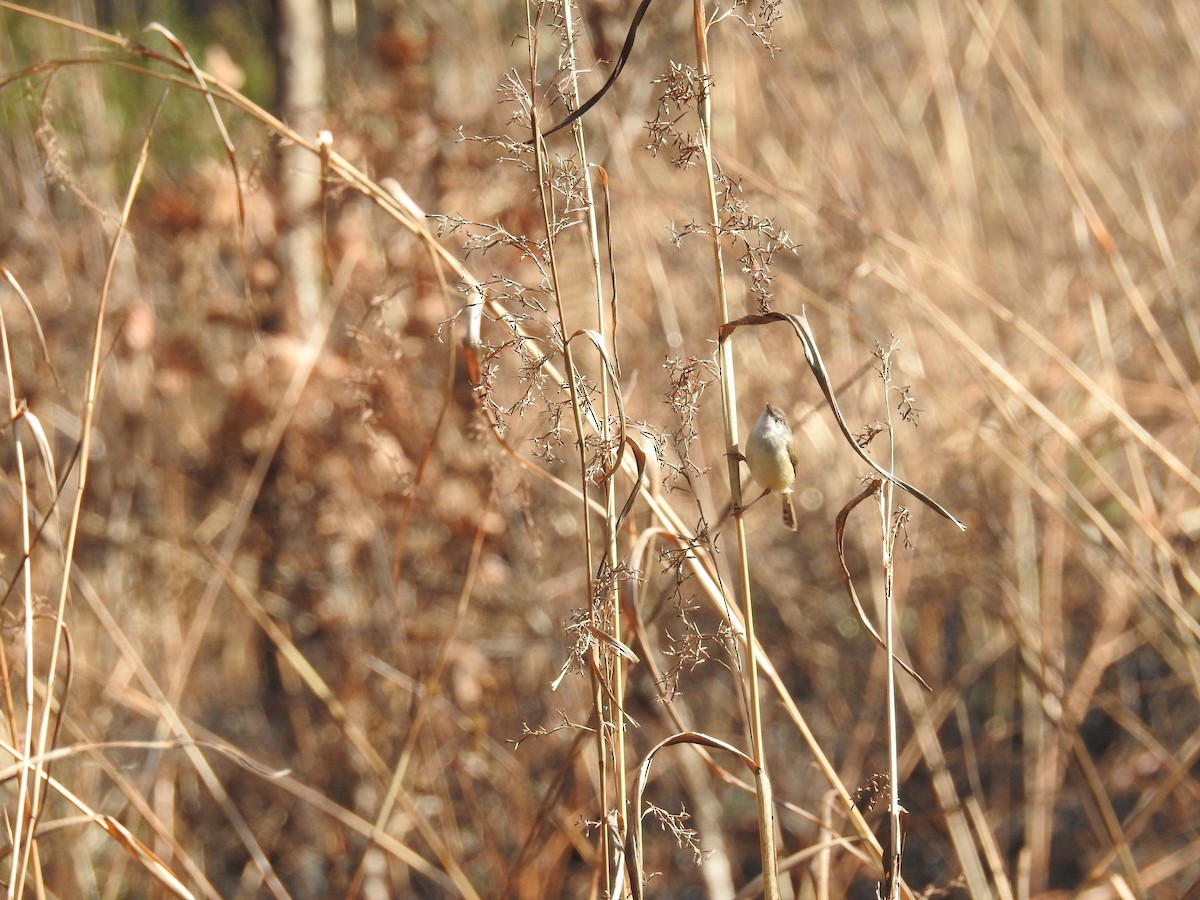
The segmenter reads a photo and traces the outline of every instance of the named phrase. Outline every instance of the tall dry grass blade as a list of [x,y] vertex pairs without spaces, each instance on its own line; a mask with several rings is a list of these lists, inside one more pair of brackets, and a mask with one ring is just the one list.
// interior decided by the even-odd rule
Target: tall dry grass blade
[[965,797],[966,810],[970,821],[979,837],[992,877],[992,881],[995,886],[998,900],[1015,900],[1016,895],[1008,877],[1004,858],[998,845],[993,826],[987,814],[981,806],[978,797],[972,794]]
[[165,888],[174,896],[183,900],[193,900],[194,895],[170,870],[165,862],[156,856],[152,850],[111,815],[99,816],[96,821],[128,854],[138,862]]
[[[528,39],[528,99],[535,175],[545,237],[544,265],[555,309],[556,327],[563,340],[561,349],[574,424],[581,493],[586,499],[592,479],[587,460],[584,426],[587,401],[568,334],[578,334],[568,327],[556,242],[554,202],[545,142],[539,123],[537,80],[541,18],[546,8],[539,3],[535,16],[526,2],[526,32]],[[595,667],[589,667],[592,684],[592,702],[598,721],[596,755],[602,823],[608,821],[610,809],[624,809],[625,797],[624,782],[623,719],[619,713],[613,715],[608,701],[613,697],[612,687]],[[597,595],[593,549],[593,525],[586,500],[582,507],[583,542],[588,616],[593,629],[604,628],[602,598]],[[608,827],[600,827],[599,836],[604,866],[601,883],[604,891],[613,892],[615,860]],[[605,524],[605,556],[611,560],[614,548],[612,527],[613,495],[611,482],[606,486]],[[569,11],[563,11],[569,70],[574,84],[575,70]],[[598,266],[594,205],[589,193],[586,207],[589,218],[593,265]],[[589,416],[602,440],[608,438],[607,408],[602,422],[597,422],[594,415]],[[598,338],[589,336],[607,360],[602,326]],[[609,772],[610,751],[615,761],[615,772]],[[616,775],[616,798],[610,780],[610,775]],[[582,152],[582,136],[577,128],[576,138]],[[624,441],[618,444],[618,454],[624,451]],[[607,390],[602,397],[607,405]],[[590,180],[585,187],[590,193]]]
[[[53,696],[52,685],[56,675],[65,639],[65,620],[70,581],[67,574],[72,564],[86,486],[94,416],[98,392],[105,318],[117,256],[148,159],[154,128],[166,97],[164,93],[151,117],[125,198],[116,232],[113,237],[98,304],[92,341],[91,361],[87,374],[76,487],[64,553],[65,567],[55,612],[54,636],[49,656],[46,698]],[[24,845],[22,839],[23,817],[19,819],[13,841],[20,864],[9,885],[10,896],[19,896],[23,891],[34,846],[32,825],[40,814],[43,767],[38,763],[33,770],[34,780],[31,790],[23,773],[20,793],[29,797],[30,829]],[[51,732],[51,703],[46,700],[37,727],[37,752],[46,752]],[[26,726],[28,730],[27,752],[32,749],[33,721],[34,710],[32,692],[35,674],[31,655],[26,675],[28,712]],[[28,631],[32,641],[32,626]]]
[[[1137,505],[1069,424],[1056,414],[1012,374],[1007,367],[986,350],[924,293],[900,274],[877,269],[875,274],[918,301],[929,316],[1013,396],[1017,398],[1054,431],[1083,462],[1089,471],[1131,517],[1137,520],[1142,531],[1151,540],[1156,551],[1178,568],[1183,579],[1194,590],[1200,591],[1200,576],[1187,558],[1178,551],[1161,531],[1159,524],[1145,519]],[[1130,563],[1133,569],[1144,575],[1154,594],[1181,629],[1200,639],[1200,623],[1175,596],[1162,588],[1157,577],[1137,560],[1108,520],[1079,491],[1077,486],[1068,480],[1063,486],[1073,494],[1079,506],[1091,522]],[[991,447],[991,451],[1002,457],[1010,454],[1004,447]]]
[[[160,741],[114,740],[59,746],[42,756],[42,761],[51,762],[98,751],[123,749],[160,750],[178,749],[190,745],[220,753],[245,770],[265,779],[281,778],[291,771],[272,769],[252,759],[236,748],[224,744],[207,741],[188,740]],[[7,781],[19,775],[21,767],[38,760],[22,760],[22,761],[0,769],[0,781]]]
[[[5,718],[11,740],[15,745],[23,739],[22,752],[13,756],[27,759],[35,752],[33,747],[34,685],[35,674],[33,666],[34,650],[33,630],[34,612],[32,560],[32,544],[29,527],[31,502],[23,448],[17,421],[24,403],[19,403],[6,318],[0,308],[0,332],[8,391],[10,418],[16,462],[21,514],[21,538],[22,558],[19,571],[22,584],[23,620],[26,624],[23,651],[25,665],[24,694],[26,709],[23,729],[17,725],[18,712],[11,685],[11,677],[7,652],[0,652],[0,675],[3,679]],[[9,891],[12,896],[11,884],[17,880],[16,871],[25,849],[20,839],[24,832],[28,832],[30,843],[33,839],[32,814],[28,823],[30,786],[28,768],[22,766],[18,791],[17,821],[13,829],[11,861],[9,871]]]
[[[759,853],[764,882],[764,896],[769,900],[779,900],[778,853],[774,810],[770,803],[771,791],[765,751],[755,618],[750,575],[751,570],[743,516],[739,512],[734,519],[738,573],[738,595],[741,600],[741,623],[749,653],[745,662],[745,682],[748,687],[747,721],[756,773],[756,808],[758,816]],[[695,101],[707,205],[706,231],[711,247],[716,307],[718,325],[729,320],[730,312],[726,271],[722,247],[722,221],[719,207],[715,160],[712,139],[712,95],[707,22],[703,0],[693,0],[692,22],[700,87]],[[729,491],[733,508],[740,511],[743,505],[739,459],[741,455],[738,427],[738,411],[734,356],[731,342],[720,341],[718,347],[718,367],[721,392],[724,446]]]
[[1129,303],[1190,409],[1194,418],[1200,422],[1200,395],[1163,331],[1130,269],[1128,262],[1116,243],[1077,172],[1057,140],[1029,85],[998,36],[997,27],[976,0],[966,0],[966,5],[976,25],[993,46],[994,57],[1022,107],[1058,168],[1063,179],[1086,219],[1097,245],[1112,269]]
[[32,304],[20,283],[6,265],[0,264],[0,272],[20,298],[29,317],[34,327],[43,359],[52,376],[56,387],[61,387],[58,375],[50,357],[42,324]]
[[962,804],[962,799],[952,776],[944,747],[927,713],[928,704],[925,694],[917,690],[908,682],[901,690],[902,698],[909,711],[918,744],[925,762],[931,771],[934,794],[943,813],[951,842],[972,897],[991,896],[991,890],[978,846],[974,838]]
[[[895,670],[892,662],[895,658],[895,549],[898,536],[908,516],[905,511],[896,509],[894,502],[895,485],[889,480],[876,491],[880,523],[880,547],[883,587],[884,646],[887,657],[886,695],[888,764],[888,788],[887,827],[882,856],[883,880],[877,891],[888,900],[898,900],[909,812],[900,804],[900,776],[898,759],[899,733]],[[877,351],[883,390],[883,404],[886,410],[886,428],[889,469],[894,469],[896,441],[891,398],[891,355],[896,346],[894,338],[891,349]]]
[[1124,833],[1108,792],[1108,788],[1082,738],[1077,733],[1071,736],[1070,745],[1071,754],[1084,779],[1094,811],[1099,817],[1101,826],[1115,851],[1125,877],[1134,888],[1138,897],[1149,897],[1127,837]]
[[609,302],[610,316],[610,344],[612,348],[613,366],[619,379],[622,373],[620,361],[619,344],[617,338],[619,331],[619,310],[617,270],[614,253],[610,185],[608,171],[600,164],[592,164],[600,178],[601,192],[603,199],[604,223],[603,227],[605,240],[610,298]]
[[[115,817],[98,813],[43,768],[38,768],[38,779],[96,824],[120,845],[122,849],[138,862],[166,889],[174,896],[191,900],[194,896],[162,860]],[[21,758],[17,748],[1,740],[0,747],[15,757]],[[24,760],[21,769],[25,770],[32,761]]]
[[627,436],[625,440],[628,450],[634,457],[636,471],[630,491],[622,508],[615,517],[615,525],[619,528],[634,507],[636,501],[645,489],[644,481],[647,467],[647,455],[634,438]]
[[46,22],[67,30],[77,32],[104,42],[121,45],[127,44],[124,39],[102,30],[95,29],[74,20],[57,16],[6,0],[0,0],[0,9],[5,9],[30,18]]
[[[438,694],[436,689],[444,674],[452,643],[457,637],[469,607],[469,602],[476,585],[479,562],[487,534],[482,522],[493,509],[495,495],[493,491],[481,515],[472,544],[471,551],[451,626],[446,632],[440,643],[419,704],[414,713],[403,745],[390,771],[383,772],[388,779],[388,787],[375,819],[373,835],[384,832],[392,816],[397,799],[404,789],[404,782],[415,751],[416,745],[426,721],[432,713],[434,702]],[[464,897],[478,897],[465,873],[456,864],[448,873]],[[360,881],[366,860],[365,855],[360,858],[354,882]]]

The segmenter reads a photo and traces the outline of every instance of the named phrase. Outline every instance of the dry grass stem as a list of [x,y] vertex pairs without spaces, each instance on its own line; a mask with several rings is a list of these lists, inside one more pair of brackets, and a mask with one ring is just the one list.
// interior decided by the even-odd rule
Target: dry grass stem
[[[447,897],[1114,898],[1194,895],[1200,882],[1200,444],[1200,334],[1196,109],[1200,107],[1200,18],[1189,4],[781,3],[777,0],[693,0],[693,4],[448,0],[436,9],[338,0],[307,21],[262,16],[253,4],[166,4],[147,22],[134,3],[22,5],[0,0],[0,347],[9,439],[0,453],[0,750],[8,840],[0,871],[6,897]],[[769,402],[791,423],[793,533],[742,465],[751,424]],[[313,49],[297,55],[291,28],[308,26]]]

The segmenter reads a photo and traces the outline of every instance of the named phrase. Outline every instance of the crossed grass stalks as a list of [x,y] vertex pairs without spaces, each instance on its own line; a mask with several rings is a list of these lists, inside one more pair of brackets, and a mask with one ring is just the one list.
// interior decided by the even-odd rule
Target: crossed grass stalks
[[[880,637],[863,612],[842,557],[847,589],[868,630],[892,658],[891,553],[902,519],[892,505],[892,487],[898,487],[962,529],[962,523],[938,503],[873,459],[854,438],[840,410],[812,330],[804,315],[769,312],[770,258],[787,240],[769,221],[752,218],[716,162],[712,146],[708,32],[717,23],[695,2],[696,65],[673,67],[664,84],[664,110],[690,109],[699,130],[688,133],[671,124],[652,130],[658,147],[669,147],[679,165],[697,162],[707,187],[709,221],[684,227],[676,237],[699,233],[711,241],[720,389],[737,547],[737,589],[726,586],[702,540],[646,481],[651,456],[632,432],[624,411],[618,350],[618,309],[607,174],[589,163],[581,119],[571,122],[580,174],[568,183],[566,207],[557,206],[565,183],[552,166],[539,127],[538,61],[544,4],[528,7],[529,81],[510,84],[534,136],[523,152],[530,153],[546,236],[531,253],[543,274],[547,335],[536,336],[505,301],[511,298],[480,280],[443,245],[426,215],[396,182],[377,183],[336,152],[332,135],[303,136],[197,66],[182,43],[160,24],[149,25],[144,36],[166,40],[170,53],[6,2],[1,7],[111,45],[115,51],[42,62],[0,79],[0,90],[17,81],[54,74],[67,66],[102,65],[125,69],[204,96],[238,186],[239,246],[245,252],[245,209],[237,154],[220,110],[225,105],[257,119],[269,131],[308,150],[320,161],[323,185],[342,184],[364,195],[423,243],[440,272],[448,271],[465,295],[455,322],[481,412],[503,452],[523,468],[575,495],[580,503],[589,611],[574,658],[590,679],[599,787],[604,891],[641,897],[644,883],[644,794],[652,764],[660,751],[680,745],[728,754],[745,766],[757,802],[763,894],[779,897],[775,810],[764,750],[760,677],[770,682],[862,840],[872,847],[889,897],[908,892],[899,875],[901,846],[893,666],[888,667],[891,762],[888,850],[881,847],[788,693],[755,632],[750,559],[742,520],[733,335],[738,329],[788,323],[799,340],[805,361],[850,448],[879,475],[838,518],[839,556],[846,515],[853,505],[873,496],[880,500],[886,600],[884,635]],[[655,745],[636,767],[629,764],[625,735],[631,719],[625,707],[629,667],[639,660],[626,635],[634,634],[648,664],[653,658],[635,604],[619,601],[619,586],[648,546],[650,537],[675,545],[679,562],[729,625],[738,672],[745,682],[750,751],[684,727]],[[112,817],[99,815],[48,774],[49,762],[67,750],[55,747],[57,725],[47,690],[39,728],[34,724],[34,666],[27,666],[26,746],[8,750],[17,759],[21,798],[14,837],[14,891],[21,894],[36,847],[36,825],[48,788],[71,800],[176,897],[193,894],[163,861]],[[529,361],[529,378],[566,386],[578,460],[578,486],[557,480],[505,441],[503,415],[509,411],[493,398],[500,354],[507,347]],[[73,502],[60,557],[63,573],[71,571],[97,398],[112,270],[151,148],[152,116],[111,247],[108,271],[97,307]],[[585,220],[596,312],[594,327],[568,328],[556,241],[572,216]],[[262,851],[184,724],[162,704],[173,737],[155,745],[182,748],[221,802],[269,888],[280,897],[286,893]],[[466,897],[476,893],[460,870],[444,876],[383,831],[395,794],[391,788],[378,818],[364,833],[389,853]],[[735,318],[729,312],[725,257],[728,242],[737,244],[761,312]],[[571,6],[561,7],[561,95],[579,108]],[[66,624],[69,577],[50,615],[56,628],[50,674],[70,646]],[[640,504],[656,523],[626,549],[621,528]],[[578,358],[580,341],[599,356],[602,374],[597,387],[587,383]],[[26,531],[25,621],[36,618],[29,561],[37,540]],[[60,484],[46,441],[38,440],[48,484]],[[11,425],[22,419],[36,436],[41,431],[33,414],[14,405]],[[483,323],[494,323],[507,340],[489,345]],[[604,227],[591,178],[593,169],[600,178]],[[234,538],[213,565],[229,566]],[[36,321],[17,277],[5,272]],[[31,518],[26,480],[21,470],[27,522]],[[10,398],[20,396],[8,363]],[[784,861],[784,868],[807,859],[807,851]],[[69,693],[69,679],[62,687],[58,718]],[[402,761],[392,768],[392,789],[404,768]],[[632,486],[620,497],[618,473]],[[204,884],[203,874],[189,865],[189,876]],[[284,779],[287,773],[259,772],[264,777]],[[602,262],[601,237],[609,256]]]

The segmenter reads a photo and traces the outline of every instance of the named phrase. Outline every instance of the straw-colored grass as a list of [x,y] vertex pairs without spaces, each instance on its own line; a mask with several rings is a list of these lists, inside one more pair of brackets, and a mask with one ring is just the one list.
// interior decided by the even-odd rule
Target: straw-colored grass
[[[391,7],[334,1],[328,25],[328,102],[320,134],[300,133],[269,111],[268,25],[230,8],[192,19],[172,6],[151,26],[118,3],[106,19],[79,3],[45,12],[0,1],[0,336],[7,394],[0,683],[8,896],[583,897],[1120,897],[1189,896],[1200,884],[1200,603],[1200,342],[1196,112],[1200,105],[1200,18],[1186,2],[814,4],[445,3]],[[741,465],[742,442],[766,401],[788,413],[799,450],[793,535]],[[637,14],[636,41],[610,91],[569,127],[541,137],[608,79]],[[315,207],[296,209],[286,184],[298,169],[321,184]],[[319,257],[295,267],[293,226],[319,236]]]

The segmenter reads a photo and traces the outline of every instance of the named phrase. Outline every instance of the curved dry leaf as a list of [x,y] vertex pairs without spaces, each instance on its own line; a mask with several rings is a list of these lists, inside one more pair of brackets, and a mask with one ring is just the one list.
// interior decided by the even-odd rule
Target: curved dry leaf
[[176,897],[191,900],[195,896],[171,871],[166,864],[145,844],[116,819],[109,815],[101,815],[95,820],[129,855],[141,864],[153,877]]
[[468,380],[471,386],[477,388],[483,384],[480,350],[482,343],[481,335],[484,301],[481,287],[476,283],[468,284],[468,299],[464,306],[465,327],[462,339],[462,344],[468,372]]
[[584,626],[595,641],[610,648],[628,662],[635,664],[640,662],[639,657],[629,646],[601,629],[589,624]]
[[[873,479],[862,492],[846,504],[839,512],[835,521],[835,535],[837,554],[844,586],[861,622],[880,647],[886,650],[886,644],[868,618],[853,585],[844,552],[844,532],[849,513],[862,502],[877,493],[882,485],[882,479]],[[928,690],[933,690],[924,679],[907,663],[897,657],[893,657],[896,663]]]
[[713,749],[726,751],[744,763],[757,780],[762,770],[751,757],[731,744],[703,733],[693,732],[680,732],[661,741],[652,748],[640,764],[632,798],[632,811],[626,824],[625,854],[630,870],[629,881],[635,900],[642,900],[642,849],[643,844],[642,823],[642,801],[652,763],[658,752],[668,747],[683,744],[691,744]]
[[[34,438],[42,464],[44,476],[46,480],[48,489],[57,501],[58,491],[58,485],[56,469],[52,450],[46,434],[37,416],[26,406],[22,411],[21,416],[28,426]],[[54,509],[57,516],[57,503],[55,503]]]
[[34,326],[43,358],[49,369],[56,386],[62,388],[56,371],[51,361],[42,325],[31,302],[19,282],[7,267],[0,263],[0,271],[20,298]]
[[614,530],[619,527],[632,508],[642,489],[642,484],[645,473],[647,458],[645,453],[633,438],[626,436],[625,441],[634,455],[636,461],[637,473],[630,493],[621,511],[617,517]]
[[621,374],[620,358],[617,343],[619,305],[618,300],[618,287],[612,237],[611,204],[609,178],[606,168],[594,163],[600,177],[603,201],[605,238],[607,249],[611,296],[610,297],[612,342],[613,349],[614,367],[618,376]]
[[617,451],[610,464],[602,468],[596,479],[596,483],[603,484],[620,465],[623,459],[627,441],[625,423],[624,404],[621,389],[614,365],[604,341],[603,336],[593,329],[580,329],[571,335],[566,342],[567,346],[577,337],[585,337],[596,347],[604,364],[605,372],[613,388],[619,424],[619,433],[617,439]]
[[541,133],[541,137],[545,138],[570,125],[589,111],[597,104],[614,84],[624,67],[633,49],[637,30],[652,0],[642,0],[635,13],[625,41],[617,61],[609,77],[601,88],[577,109],[547,131]]

